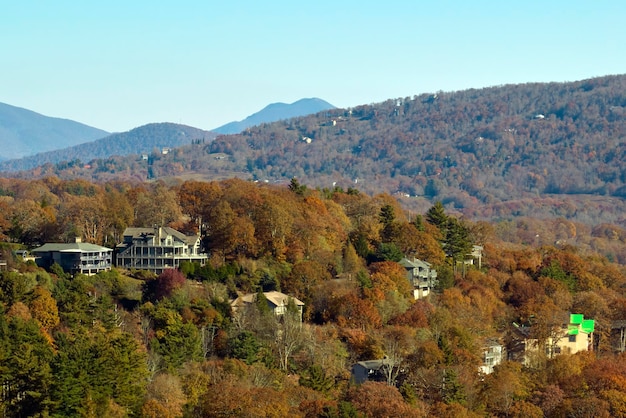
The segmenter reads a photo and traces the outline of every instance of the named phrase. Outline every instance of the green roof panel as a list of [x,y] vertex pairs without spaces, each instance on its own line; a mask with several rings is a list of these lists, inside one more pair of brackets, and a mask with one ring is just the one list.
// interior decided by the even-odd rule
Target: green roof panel
[[584,315],[582,314],[570,314],[570,323],[579,325],[582,324],[582,323],[584,319]]

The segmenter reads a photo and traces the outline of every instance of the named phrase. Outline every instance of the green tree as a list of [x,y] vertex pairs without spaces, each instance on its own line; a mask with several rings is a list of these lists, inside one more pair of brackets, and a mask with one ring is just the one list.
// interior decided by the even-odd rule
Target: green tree
[[432,225],[436,226],[442,233],[442,236],[447,226],[448,220],[448,216],[445,212],[445,209],[441,201],[436,201],[434,205],[427,211],[426,216],[426,220]]
[[463,261],[468,254],[470,254],[472,247],[469,228],[462,222],[455,218],[450,218],[448,219],[443,246],[446,255],[453,260],[453,265],[456,266],[456,261]]
[[53,357],[52,347],[40,330],[39,325],[33,320],[26,321],[18,317],[14,317],[7,321],[4,315],[0,313],[0,380],[2,384],[3,400],[0,404],[0,412],[4,409],[3,416],[27,417],[45,415],[49,408],[50,400],[49,393],[53,377],[51,372],[50,363]]
[[252,364],[258,360],[260,345],[252,332],[245,330],[241,332],[234,338],[229,343],[232,356],[235,358],[243,360],[248,365]]
[[302,373],[299,380],[300,385],[304,386],[323,393],[327,393],[333,388],[335,384],[334,380],[326,375],[322,367],[318,364],[314,364],[309,367],[304,371]]

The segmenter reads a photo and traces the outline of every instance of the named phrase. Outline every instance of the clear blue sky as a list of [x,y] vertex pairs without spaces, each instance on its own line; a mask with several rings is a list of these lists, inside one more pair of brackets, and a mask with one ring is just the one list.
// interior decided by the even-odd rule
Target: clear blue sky
[[164,1],[58,1],[3,0],[0,15],[0,102],[32,110],[45,115],[70,119],[109,131],[123,131],[152,122],[178,122],[207,130],[243,118],[274,102],[290,103],[304,97],[318,97],[342,108],[435,91],[449,91],[514,83],[580,80],[602,75],[626,73],[626,0],[481,1],[445,0],[325,1]]

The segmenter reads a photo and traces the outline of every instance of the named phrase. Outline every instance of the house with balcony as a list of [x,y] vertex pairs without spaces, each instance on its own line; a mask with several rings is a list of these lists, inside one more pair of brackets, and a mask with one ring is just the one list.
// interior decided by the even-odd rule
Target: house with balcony
[[92,275],[104,271],[111,270],[113,249],[89,243],[84,243],[78,238],[74,243],[47,243],[40,247],[36,248],[31,251],[35,259],[36,264],[44,268],[48,269],[55,263],[61,266],[65,272],[73,275],[78,274]]
[[123,242],[116,247],[116,265],[121,268],[143,270],[148,270],[158,274],[169,268],[178,268],[183,261],[199,263],[204,266],[208,258],[206,254],[201,252],[201,241],[199,235],[186,235],[172,228],[156,226],[152,228],[140,228],[134,227],[126,228],[123,234]]
[[399,263],[406,269],[407,274],[407,278],[413,286],[414,299],[419,299],[427,297],[434,289],[438,285],[437,272],[432,267],[430,263],[414,258],[411,260],[407,258],[403,258]]
[[489,374],[493,372],[495,367],[502,363],[504,356],[504,347],[499,341],[495,340],[487,340],[483,346],[482,364],[479,369],[484,374]]

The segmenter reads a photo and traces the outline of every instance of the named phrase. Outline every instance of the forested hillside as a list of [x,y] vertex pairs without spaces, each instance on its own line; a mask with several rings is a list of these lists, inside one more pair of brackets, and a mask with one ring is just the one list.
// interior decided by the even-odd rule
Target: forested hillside
[[65,148],[40,153],[19,159],[7,161],[0,163],[0,170],[11,171],[28,170],[48,164],[58,164],[60,169],[71,167],[80,167],[94,159],[108,159],[131,154],[136,158],[137,154],[157,152],[161,152],[163,148],[173,148],[188,144],[210,142],[216,135],[214,133],[183,125],[168,123],[155,123],[133,129],[127,132],[108,135],[97,140]]
[[592,225],[606,222],[624,225],[626,179],[622,168],[626,163],[626,76],[619,75],[568,83],[533,83],[454,92],[436,92],[347,109],[334,109],[314,115],[253,127],[238,135],[221,136],[211,143],[183,147],[166,156],[156,156],[149,168],[136,158],[95,160],[89,169],[51,165],[19,176],[56,175],[62,178],[82,177],[92,180],[105,180],[115,176],[144,179],[190,176],[206,179],[236,177],[273,182],[288,182],[293,176],[312,186],[333,188],[334,183],[344,188],[355,187],[369,194],[384,192],[397,195],[405,206],[419,212],[439,199],[448,208],[475,219],[511,219],[515,217],[551,218],[560,217]]
[[[587,247],[514,244],[527,229],[459,219],[437,202],[423,212],[409,213],[388,193],[370,196],[354,188],[313,189],[293,178],[287,187],[233,179],[216,182],[185,181],[170,185],[160,182],[91,182],[50,177],[35,181],[0,179],[0,229],[7,268],[0,273],[0,415],[11,417],[29,416],[256,417],[512,417],[623,416],[626,412],[626,365],[611,326],[626,319],[626,270]],[[81,240],[114,248],[126,226],[167,225],[185,233],[200,232],[211,259],[207,267],[189,263],[157,276],[142,270],[117,270],[96,275],[71,277],[56,265],[47,272],[15,255],[15,250],[48,242]],[[526,367],[515,361],[504,361],[490,374],[479,373],[486,346],[495,341],[513,350],[515,327],[524,326],[537,341],[544,342],[562,330],[562,318],[572,311],[595,321],[593,351],[555,355],[539,350],[536,361]],[[438,273],[437,290],[426,299],[415,300],[404,268],[397,262],[404,256],[427,260]],[[617,258],[626,255],[626,232],[616,227],[595,230],[577,229],[582,240],[612,247]],[[304,302],[303,323],[291,303],[280,318],[267,310],[261,291],[278,290]],[[355,385],[350,370],[357,361],[385,358],[384,378]],[[228,302],[243,293],[256,293],[259,302],[237,315]],[[535,220],[546,233],[571,233],[571,222]],[[485,247],[481,265],[464,263],[472,244]]]

